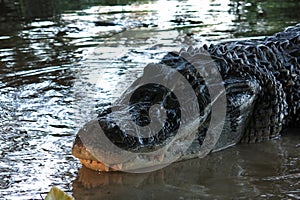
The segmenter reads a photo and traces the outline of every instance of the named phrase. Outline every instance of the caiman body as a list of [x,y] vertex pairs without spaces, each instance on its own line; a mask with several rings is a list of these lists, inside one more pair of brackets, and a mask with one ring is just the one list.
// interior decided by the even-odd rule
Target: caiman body
[[[274,35],[260,39],[245,40],[225,42],[209,46],[205,45],[199,48],[192,48],[184,49],[177,53],[172,52],[167,54],[159,63],[178,71],[189,83],[196,94],[200,112],[199,118],[201,119],[197,127],[192,127],[197,136],[186,151],[181,154],[178,160],[197,157],[200,150],[212,117],[211,110],[207,109],[212,102],[204,78],[194,69],[194,63],[201,62],[202,55],[208,53],[217,67],[217,71],[222,77],[226,95],[226,116],[224,126],[217,142],[212,151],[223,149],[241,142],[251,143],[278,138],[284,129],[290,126],[299,126],[300,117],[300,23]],[[175,137],[177,128],[180,124],[180,104],[173,96],[172,92],[157,85],[145,85],[138,94],[126,91],[120,99],[132,94],[130,111],[133,121],[141,126],[147,125],[151,120],[149,116],[149,108],[155,104],[161,104],[166,108],[167,122],[165,127],[156,135],[146,138],[136,137],[126,134],[126,130],[121,130],[109,116],[113,109],[106,109],[93,123],[97,123],[105,132],[110,141],[125,151],[138,152],[148,152],[154,151],[168,144],[170,138]],[[88,124],[78,132],[73,148],[73,155],[79,159],[86,166],[91,169],[104,171],[117,170],[122,170],[122,163],[117,163],[113,166],[107,164],[100,160],[94,155],[95,151],[100,152],[106,150],[90,142],[88,148],[83,140],[93,131]],[[150,71],[156,69],[146,66],[143,76],[148,76]],[[157,156],[151,159],[161,160],[165,158]],[[139,85],[138,80],[132,85]]]

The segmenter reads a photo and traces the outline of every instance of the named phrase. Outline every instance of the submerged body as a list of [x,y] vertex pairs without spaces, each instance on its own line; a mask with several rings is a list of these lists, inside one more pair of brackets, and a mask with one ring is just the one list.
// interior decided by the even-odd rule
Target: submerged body
[[[204,54],[208,54],[217,67],[217,71],[222,77],[226,98],[226,112],[225,123],[216,143],[211,150],[216,151],[226,148],[240,142],[252,143],[271,139],[279,137],[283,129],[289,126],[299,126],[300,117],[300,24],[272,36],[262,39],[220,43],[220,44],[182,50],[178,53],[168,53],[160,63],[178,71],[190,84],[195,93],[200,112],[198,121],[189,127],[187,131],[195,132],[196,136],[185,151],[181,152],[177,160],[181,160],[199,156],[212,117],[210,106],[213,101],[209,93],[206,80],[195,69],[195,63],[201,63]],[[91,169],[104,171],[121,170],[125,164],[116,162],[112,165],[98,159],[100,154],[104,154],[105,148],[89,141],[98,135],[88,136],[95,130],[95,124],[104,131],[106,136],[113,144],[126,151],[135,152],[151,152],[166,146],[172,137],[176,136],[178,128],[183,122],[180,109],[182,105],[170,90],[165,89],[159,85],[147,85],[143,87],[137,87],[142,82],[138,79],[132,88],[127,91],[119,98],[123,99],[130,94],[130,113],[134,122],[140,126],[147,126],[151,120],[149,116],[150,107],[156,104],[162,105],[166,110],[166,122],[158,134],[147,137],[135,136],[126,133],[126,129],[120,129],[110,115],[113,108],[105,110],[98,118],[81,129],[76,138],[73,148],[73,155],[80,159],[81,163]],[[155,68],[151,65],[145,68],[143,76],[147,77]],[[158,160],[154,164],[166,159],[162,156],[153,156],[150,160]],[[138,94],[131,89],[136,88],[140,89]],[[117,101],[116,106],[122,101]]]

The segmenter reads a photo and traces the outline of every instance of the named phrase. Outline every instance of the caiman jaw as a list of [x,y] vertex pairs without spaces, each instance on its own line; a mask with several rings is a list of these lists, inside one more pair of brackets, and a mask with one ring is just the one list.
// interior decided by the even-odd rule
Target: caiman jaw
[[79,136],[76,136],[76,137],[72,150],[73,157],[74,156],[80,160],[81,164],[90,169],[97,171],[103,171],[107,172],[112,171],[120,171],[122,167],[122,164],[111,166],[109,166],[99,161],[91,155],[91,153],[84,147],[82,142]]

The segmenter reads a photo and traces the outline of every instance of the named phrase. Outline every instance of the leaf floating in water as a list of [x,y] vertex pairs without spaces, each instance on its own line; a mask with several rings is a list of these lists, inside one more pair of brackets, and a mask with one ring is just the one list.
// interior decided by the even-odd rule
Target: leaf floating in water
[[74,198],[58,188],[54,186],[55,187],[52,187],[50,191],[45,198],[45,200],[74,200]]

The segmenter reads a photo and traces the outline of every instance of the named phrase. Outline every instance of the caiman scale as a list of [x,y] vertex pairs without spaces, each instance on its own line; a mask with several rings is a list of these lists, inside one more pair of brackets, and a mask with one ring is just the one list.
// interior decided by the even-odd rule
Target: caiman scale
[[[216,65],[219,73],[222,77],[226,95],[226,119],[220,136],[212,151],[220,150],[241,142],[252,143],[278,138],[286,128],[293,126],[299,126],[300,116],[300,23],[283,31],[261,39],[254,39],[222,42],[218,44],[204,45],[198,48],[193,47],[166,54],[160,63],[175,69],[190,83],[196,94],[202,118],[198,127],[194,128],[197,136],[188,149],[180,155],[180,160],[197,157],[211,119],[211,110],[207,109],[211,102],[205,81],[201,75],[196,72],[190,61],[201,62],[199,55],[207,51]],[[169,90],[154,85],[147,85],[140,91],[140,95],[136,95],[131,98],[132,102],[130,113],[136,123],[142,126],[149,124],[149,108],[155,104],[162,104],[167,111],[167,125],[156,135],[146,138],[133,137],[127,134],[125,130],[121,130],[108,116],[112,109],[105,109],[93,123],[97,123],[105,132],[110,141],[126,151],[141,152],[153,151],[160,148],[168,143],[168,138],[173,138],[180,123],[180,104]],[[89,126],[85,126],[78,132],[72,151],[73,155],[79,159],[83,165],[94,170],[107,171],[122,170],[124,163],[115,163],[115,165],[108,165],[97,159],[91,151],[101,151],[99,147],[91,145],[88,149],[82,140],[89,135]],[[155,70],[147,66],[144,70],[143,76],[148,76],[147,71]],[[155,157],[150,159],[164,160],[164,157]]]

